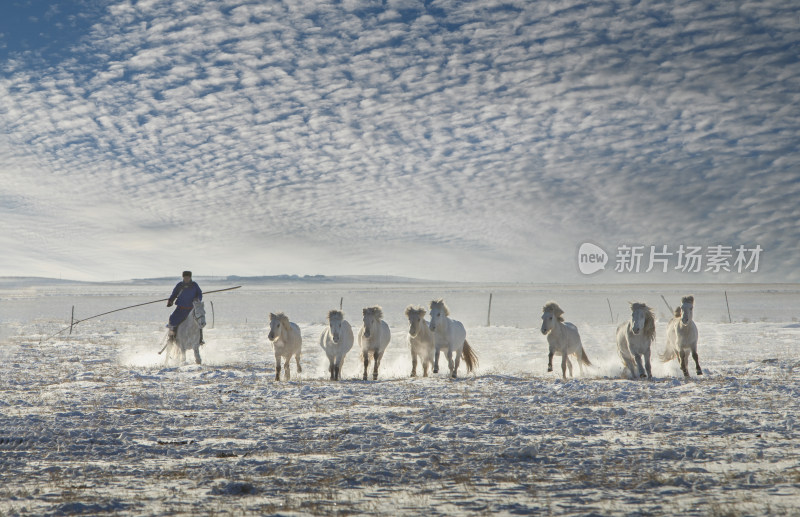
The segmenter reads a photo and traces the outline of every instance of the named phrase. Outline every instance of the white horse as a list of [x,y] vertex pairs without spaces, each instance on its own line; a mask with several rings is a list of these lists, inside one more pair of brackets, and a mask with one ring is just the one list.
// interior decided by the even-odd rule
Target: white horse
[[696,325],[693,320],[694,296],[684,296],[681,301],[681,306],[677,307],[674,313],[674,317],[669,321],[667,329],[667,342],[665,351],[660,357],[663,362],[667,362],[677,357],[685,377],[689,378],[688,367],[688,354],[691,353],[695,363],[697,375],[704,375],[700,366],[697,350],[698,334]]
[[543,308],[541,333],[546,335],[549,346],[548,367],[547,372],[553,371],[552,363],[553,355],[558,354],[562,356],[562,377],[566,380],[566,371],[568,367],[571,378],[573,375],[572,365],[568,358],[570,354],[575,354],[582,376],[583,374],[583,365],[592,366],[583,348],[577,327],[569,322],[564,322],[563,316],[564,312],[556,302],[548,302]]
[[363,308],[363,325],[359,333],[359,343],[361,351],[361,356],[364,366],[363,380],[367,380],[370,355],[372,355],[374,362],[373,380],[377,380],[379,365],[385,351],[388,346],[391,339],[391,333],[388,325],[383,319],[382,309],[378,306]]
[[275,381],[280,380],[281,364],[281,359],[285,360],[285,380],[290,380],[290,360],[294,355],[297,366],[297,372],[302,373],[301,361],[302,336],[299,327],[294,323],[290,322],[288,317],[283,313],[274,314],[270,312],[270,331],[267,338],[272,342],[276,361],[276,372]]
[[[643,303],[633,303],[630,305],[631,311],[631,320],[618,326],[616,336],[618,351],[623,363],[624,367],[628,369],[633,377],[636,377],[636,368],[633,361],[638,366],[639,378],[652,378],[650,357],[651,353],[651,345],[656,336],[655,319],[652,309]],[[644,367],[641,361],[644,356]]]
[[201,344],[201,329],[206,325],[204,305],[202,301],[198,300],[194,300],[192,310],[182,322],[178,326],[176,330],[174,339],[169,339],[166,348],[165,365],[172,363],[184,364],[186,361],[186,351],[190,349],[194,351],[195,360],[196,364],[201,364],[201,357],[199,351]]
[[330,380],[340,380],[341,368],[346,354],[352,349],[354,341],[354,335],[351,325],[345,320],[342,312],[338,310],[331,310],[328,314],[328,325],[324,330],[320,337],[320,346],[325,352],[329,362]]
[[466,364],[468,373],[474,371],[478,364],[478,360],[474,351],[466,340],[466,331],[463,324],[459,321],[449,318],[449,310],[442,299],[430,302],[430,322],[429,326],[435,337],[435,355],[433,372],[438,374],[438,365],[440,352],[443,348],[447,349],[448,364],[451,377],[456,378],[462,355]]
[[409,322],[408,339],[412,360],[412,367],[411,376],[416,378],[416,372],[418,361],[422,363],[423,376],[427,378],[429,369],[433,365],[434,359],[435,342],[434,333],[430,329],[424,318],[426,314],[426,309],[422,307],[415,307],[410,305],[405,309],[405,314]]

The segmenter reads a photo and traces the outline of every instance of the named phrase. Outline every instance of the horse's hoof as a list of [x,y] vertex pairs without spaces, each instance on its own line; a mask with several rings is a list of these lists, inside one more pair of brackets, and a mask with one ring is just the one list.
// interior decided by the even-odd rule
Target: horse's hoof
[[439,370],[438,367],[433,368],[433,373],[438,373]]
[[547,368],[547,372],[552,372],[553,370],[552,366],[550,366]]
[[638,377],[643,378],[647,378],[647,375],[643,373]]
[[702,370],[698,369],[697,371],[697,375],[703,375],[703,374]]

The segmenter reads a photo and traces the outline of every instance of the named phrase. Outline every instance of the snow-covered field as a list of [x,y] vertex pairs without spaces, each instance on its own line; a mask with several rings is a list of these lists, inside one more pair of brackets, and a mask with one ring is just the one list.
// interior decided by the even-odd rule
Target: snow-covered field
[[[172,285],[126,285],[20,284],[5,280],[0,291],[0,515],[347,514],[798,515],[800,493],[800,286],[507,286],[328,283],[306,282],[246,285],[240,290],[207,296],[208,323],[203,364],[164,368],[157,354],[169,311],[163,304],[143,306],[80,323],[71,334],[43,340],[68,325],[72,305],[77,319],[168,296]],[[658,314],[656,350],[664,349],[667,309],[660,294],[674,306],[683,294],[695,294],[700,360],[706,375],[684,380],[676,363],[654,362],[654,381],[626,380],[614,344],[615,323],[627,318],[627,301],[646,301]],[[444,296],[454,318],[463,321],[481,362],[476,374],[450,380],[442,372],[429,378],[409,378],[411,364],[405,341],[404,307]],[[361,382],[356,349],[347,356],[341,383],[327,381],[327,362],[317,344],[328,308],[338,308],[341,298],[347,318],[358,327],[362,306],[381,304],[393,334],[377,382]],[[542,304],[550,299],[560,302],[567,320],[577,324],[593,365],[583,378],[562,382],[559,373],[546,373],[547,349],[539,329]],[[268,312],[284,311],[301,327],[304,338],[303,373],[288,382],[274,382],[274,358],[265,331]],[[488,293],[493,293],[491,325],[487,326]],[[206,291],[232,284],[200,282]],[[727,290],[733,324],[729,322],[723,291]]]

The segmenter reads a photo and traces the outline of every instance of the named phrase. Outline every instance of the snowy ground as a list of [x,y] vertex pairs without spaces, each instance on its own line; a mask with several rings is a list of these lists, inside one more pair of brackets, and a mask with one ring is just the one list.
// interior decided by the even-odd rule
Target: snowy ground
[[[77,285],[20,286],[4,284],[0,292],[0,515],[145,514],[363,514],[746,515],[796,515],[800,504],[800,288],[767,286],[691,287],[331,285],[246,286],[235,292],[207,296],[208,326],[214,301],[214,329],[207,328],[204,364],[164,368],[157,353],[169,309],[157,303],[78,324],[72,335],[39,341],[67,325],[72,304],[78,318],[167,296],[171,286]],[[673,304],[690,292],[695,295],[703,377],[684,381],[676,364],[654,363],[655,381],[627,380],[615,350],[611,306],[617,321],[625,319],[628,301],[646,301],[659,315],[656,350],[663,349],[667,312],[661,293]],[[455,319],[462,319],[481,361],[477,373],[452,381],[442,375],[411,380],[402,309],[409,303],[421,304],[444,296]],[[356,352],[347,356],[342,383],[330,383],[318,341],[327,309],[337,307],[342,297],[349,320],[357,327],[362,306],[382,304],[394,334],[377,382],[361,382]],[[584,377],[564,382],[546,371],[546,344],[538,330],[541,305],[549,299],[557,300],[580,330],[593,365]],[[266,314],[282,310],[301,326],[304,337],[303,373],[288,382],[274,382],[274,361],[266,337]],[[494,293],[491,326],[486,326],[489,292]],[[728,291],[733,322],[729,324],[724,289]]]

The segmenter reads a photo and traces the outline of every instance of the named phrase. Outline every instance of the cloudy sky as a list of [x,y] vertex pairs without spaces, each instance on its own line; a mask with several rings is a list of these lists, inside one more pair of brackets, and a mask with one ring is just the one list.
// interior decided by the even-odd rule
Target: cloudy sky
[[[400,275],[432,279],[517,282],[662,281],[661,265],[646,273],[651,246],[664,253],[669,280],[800,282],[800,17],[795,1],[641,0],[595,1],[340,0],[7,0],[0,9],[0,276],[43,276],[90,280],[112,280],[175,275],[188,268],[197,275],[352,274]],[[589,241],[608,253],[606,269],[587,277],[579,271],[578,247]],[[680,246],[698,248],[703,261],[697,274],[681,268]],[[640,272],[623,264],[626,246],[644,250]],[[756,250],[757,261],[737,272],[736,249]],[[732,271],[710,269],[713,253]]]

